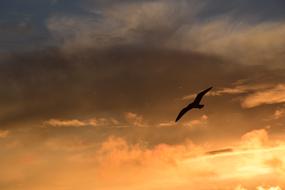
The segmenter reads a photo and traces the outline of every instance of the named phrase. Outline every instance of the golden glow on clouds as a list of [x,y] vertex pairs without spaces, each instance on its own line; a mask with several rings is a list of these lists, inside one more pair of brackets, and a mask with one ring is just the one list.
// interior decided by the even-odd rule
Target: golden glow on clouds
[[50,139],[48,143],[41,144],[35,148],[24,147],[17,149],[18,145],[4,149],[14,155],[9,159],[1,158],[4,170],[0,170],[0,183],[4,184],[12,190],[35,190],[39,189],[48,190],[73,190],[77,189],[92,190],[124,190],[155,190],[160,189],[171,190],[176,189],[180,190],[193,189],[202,190],[206,189],[235,190],[262,190],[279,190],[285,187],[285,141],[278,141],[270,139],[266,130],[262,129],[249,132],[242,137],[241,141],[229,144],[234,151],[209,155],[204,153],[218,146],[213,144],[209,145],[196,145],[189,141],[176,145],[159,144],[151,148],[141,143],[129,144],[124,138],[110,137],[99,146],[90,142],[78,139],[73,139],[67,143],[67,139]]
[[[269,84],[234,84],[234,86],[232,87],[227,87],[219,89],[218,90],[214,89],[213,90],[206,94],[206,96],[215,96],[232,95],[236,95],[248,93],[253,92],[260,90],[268,89],[269,88],[273,86]],[[196,94],[192,94],[183,97],[182,100],[187,100],[195,98]]]
[[47,121],[44,124],[55,127],[81,127],[87,125],[83,122],[75,119],[71,120],[63,120],[51,119]]
[[[251,108],[263,105],[269,104],[273,104],[284,103],[285,101],[285,85],[283,84],[247,84],[243,85],[237,85],[231,88],[228,87],[212,91],[206,96],[214,96],[231,95],[235,95],[248,94],[241,98],[241,106],[244,108]],[[196,94],[192,94],[183,97],[182,100],[190,100],[195,98]],[[280,110],[275,112],[275,119],[277,119],[282,116],[283,112],[284,111]]]
[[269,89],[261,91],[257,91],[257,92],[250,95],[246,97],[242,103],[242,106],[246,108],[250,108],[265,104],[269,104],[284,103],[285,101],[285,85],[283,84],[281,84]]
[[[119,121],[113,118],[94,118],[91,118],[83,120],[75,119],[68,120],[56,119],[50,119],[44,122],[43,125],[45,127],[83,127],[90,126],[94,127],[101,126],[106,126],[111,125],[115,126],[119,125]],[[131,119],[136,119],[132,116],[134,115],[130,115]],[[138,122],[137,120],[136,122]]]
[[203,115],[198,119],[192,120],[183,124],[183,126],[188,127],[199,127],[199,126],[201,127],[206,126],[208,118],[208,117],[207,115]]
[[283,117],[284,117],[285,113],[285,109],[283,108],[284,109],[279,109],[274,112],[274,119],[279,119]]
[[145,123],[142,116],[139,115],[135,113],[130,112],[126,112],[128,113],[125,113],[125,117],[128,123],[136,127],[144,127],[148,125],[146,124]]

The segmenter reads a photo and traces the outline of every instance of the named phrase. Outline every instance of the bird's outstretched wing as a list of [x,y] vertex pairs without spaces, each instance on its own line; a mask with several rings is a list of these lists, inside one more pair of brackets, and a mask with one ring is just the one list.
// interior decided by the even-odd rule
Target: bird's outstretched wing
[[194,104],[199,104],[201,100],[206,93],[212,89],[212,87],[209,88],[199,93],[196,97],[194,101]]
[[188,106],[184,108],[183,108],[178,115],[175,121],[176,122],[187,112],[191,109],[193,108]]

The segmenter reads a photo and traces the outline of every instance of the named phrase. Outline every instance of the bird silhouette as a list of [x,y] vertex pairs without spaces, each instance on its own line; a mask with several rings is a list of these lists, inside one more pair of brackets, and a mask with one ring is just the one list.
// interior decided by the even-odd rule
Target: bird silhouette
[[180,120],[180,119],[185,113],[194,108],[198,108],[201,109],[205,106],[201,104],[200,103],[203,97],[206,93],[212,89],[212,87],[209,88],[199,93],[196,97],[194,101],[187,106],[181,110],[177,117],[175,121],[176,121],[176,122]]

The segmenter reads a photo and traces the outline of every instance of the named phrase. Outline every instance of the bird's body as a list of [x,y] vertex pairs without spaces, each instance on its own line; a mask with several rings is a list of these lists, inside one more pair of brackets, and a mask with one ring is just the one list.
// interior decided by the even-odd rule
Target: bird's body
[[196,96],[195,100],[186,107],[182,109],[176,119],[176,123],[185,113],[194,108],[201,109],[205,106],[201,104],[200,103],[203,97],[206,93],[212,89],[212,87],[209,88],[201,92]]

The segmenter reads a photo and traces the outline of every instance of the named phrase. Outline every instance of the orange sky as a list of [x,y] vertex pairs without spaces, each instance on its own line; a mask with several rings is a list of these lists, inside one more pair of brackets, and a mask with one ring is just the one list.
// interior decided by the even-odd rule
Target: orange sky
[[[45,45],[41,44],[38,48],[1,51],[0,46],[0,189],[7,190],[184,190],[285,190],[285,113],[284,42],[285,23],[282,15],[273,15],[274,11],[260,11],[256,2],[229,8],[228,3],[221,1],[216,5],[208,1],[172,1],[168,0],[146,1],[125,1],[120,3],[116,1],[80,0],[80,11],[62,9],[58,8],[48,14],[42,23],[48,39]],[[177,124],[174,121],[179,111],[195,97],[196,93],[211,86],[214,88],[203,98],[204,109],[188,112]],[[59,6],[61,1],[51,1],[52,6]],[[266,8],[277,7],[268,2]],[[0,26],[7,27],[11,25],[3,25],[0,14]],[[0,28],[0,40],[5,36]],[[251,11],[239,10],[245,6]],[[30,39],[30,43],[36,43],[35,39]]]

